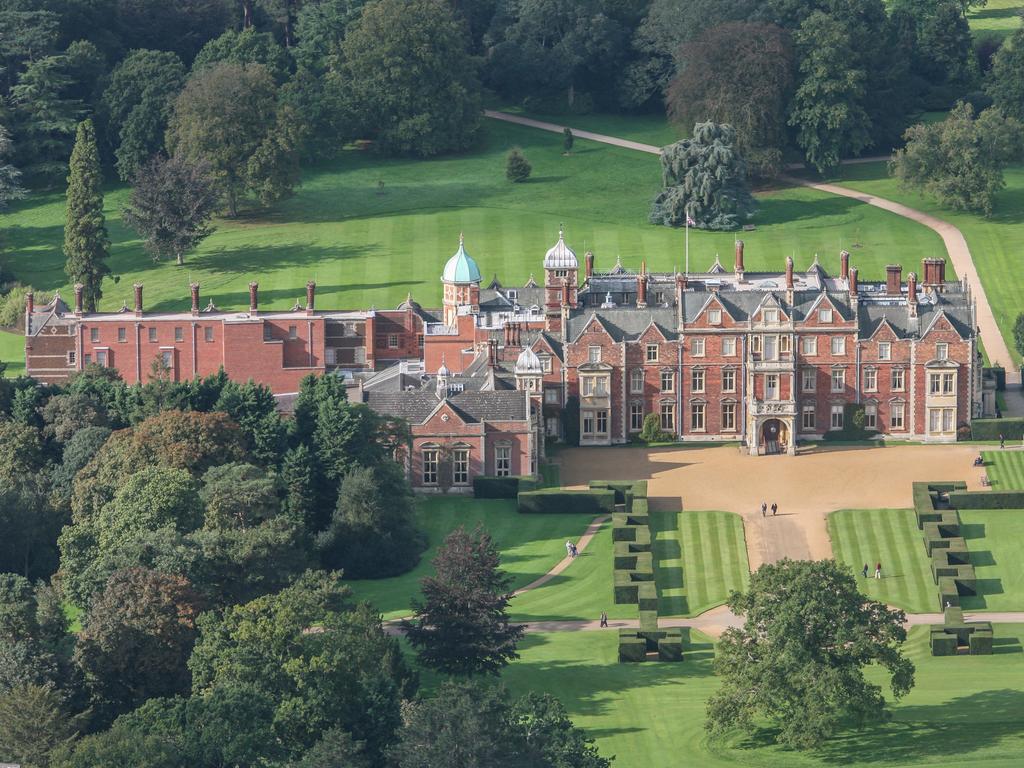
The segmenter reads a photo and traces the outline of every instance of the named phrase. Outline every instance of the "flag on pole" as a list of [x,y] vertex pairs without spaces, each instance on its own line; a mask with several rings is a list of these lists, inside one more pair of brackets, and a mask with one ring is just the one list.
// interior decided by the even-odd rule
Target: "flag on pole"
[[686,226],[694,226],[697,224],[696,223],[687,213],[686,218]]

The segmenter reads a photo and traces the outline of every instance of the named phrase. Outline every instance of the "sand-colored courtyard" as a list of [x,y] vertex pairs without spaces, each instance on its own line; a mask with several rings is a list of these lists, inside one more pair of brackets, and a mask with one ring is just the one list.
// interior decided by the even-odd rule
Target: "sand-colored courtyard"
[[[830,447],[822,445],[805,450],[796,456],[746,456],[735,446],[647,449],[636,447],[570,449],[559,454],[563,486],[585,485],[590,479],[647,479],[653,509],[717,510],[735,512],[743,517],[750,569],[782,558],[817,559],[831,557],[832,551],[826,528],[826,514],[839,509],[882,508],[911,508],[912,481],[965,480],[971,489],[981,488],[981,469],[971,466],[980,449],[967,445],[864,447]],[[779,505],[779,516],[762,518],[760,508],[762,501]]]

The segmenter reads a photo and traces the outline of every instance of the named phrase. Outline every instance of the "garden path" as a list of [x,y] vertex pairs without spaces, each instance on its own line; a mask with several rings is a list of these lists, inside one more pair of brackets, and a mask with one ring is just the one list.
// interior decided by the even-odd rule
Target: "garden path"
[[[1007,345],[996,323],[995,318],[974,264],[968,245],[961,231],[950,223],[890,200],[837,185],[788,176],[782,176],[788,182],[856,200],[891,212],[919,223],[933,230],[942,238],[956,273],[962,278],[966,278],[977,304],[977,320],[982,340],[992,365],[1001,365],[1005,368],[1007,384],[1021,385],[1020,371],[1015,367]],[[573,133],[577,137],[652,154],[661,154],[660,147],[573,128]],[[486,117],[553,132],[562,133],[564,126],[492,110],[485,110]],[[1024,398],[1006,398],[1007,415],[1024,415]],[[848,164],[868,162],[883,158],[856,158],[842,162]]]
[[[527,591],[540,587],[563,572],[575,559],[567,555],[550,570],[532,582],[515,591],[512,595],[519,595]],[[604,523],[611,519],[611,515],[602,515],[595,518],[576,542],[577,551],[582,553]]]

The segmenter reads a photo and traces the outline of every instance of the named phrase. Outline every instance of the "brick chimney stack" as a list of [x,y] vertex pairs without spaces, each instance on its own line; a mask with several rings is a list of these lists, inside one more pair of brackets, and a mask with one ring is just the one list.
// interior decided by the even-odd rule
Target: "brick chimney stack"
[[306,314],[309,315],[313,314],[315,307],[315,293],[316,283],[313,281],[308,281],[306,285]]
[[190,283],[191,301],[191,314],[196,317],[200,311],[200,283],[194,282]]
[[786,289],[792,291],[794,288],[794,263],[792,257],[787,257],[785,263],[785,285]]
[[641,264],[641,269],[637,279],[637,308],[640,309],[646,308],[647,304],[647,286],[646,263],[644,259]]
[[887,281],[886,279],[887,294],[891,296],[900,296],[902,287],[902,269],[901,265],[887,265],[886,269]]
[[593,274],[595,257],[592,251],[587,251],[585,255],[585,277],[588,282]]
[[850,254],[846,249],[840,251],[840,276],[844,279],[848,279],[849,275],[849,268]]
[[249,283],[249,294],[250,300],[249,313],[255,315],[258,311],[258,282],[253,281]]
[[34,294],[31,290],[26,293],[26,315],[29,316],[33,313],[34,309]]
[[565,307],[569,306],[570,302],[570,289],[569,284],[567,279],[563,278],[562,282],[561,293],[561,306]]
[[858,269],[852,266],[849,270],[849,276],[848,280],[849,286],[849,292],[850,296],[856,298],[858,295]]
[[73,287],[74,293],[74,311],[76,315],[81,316],[83,313],[83,299],[84,285],[80,283],[76,283]]
[[940,291],[944,288],[945,277],[944,273],[945,269],[945,260],[940,258],[927,258],[922,260],[922,266],[923,286],[930,290],[935,289]]
[[143,313],[143,284],[139,283],[133,283],[134,297],[134,310],[136,317],[141,317]]
[[744,262],[744,242],[741,240],[737,240],[735,244],[735,255],[734,270],[737,276],[742,280],[745,271]]
[[912,272],[908,274],[908,288],[907,301],[910,314],[911,317],[916,317],[918,308],[917,287],[917,277],[916,273]]

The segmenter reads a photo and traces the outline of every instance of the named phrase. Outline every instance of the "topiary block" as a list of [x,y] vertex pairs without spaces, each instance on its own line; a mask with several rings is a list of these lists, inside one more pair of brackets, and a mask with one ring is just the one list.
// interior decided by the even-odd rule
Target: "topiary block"
[[969,651],[971,655],[991,655],[993,652],[993,633],[991,629],[979,629],[970,635],[969,642]]

